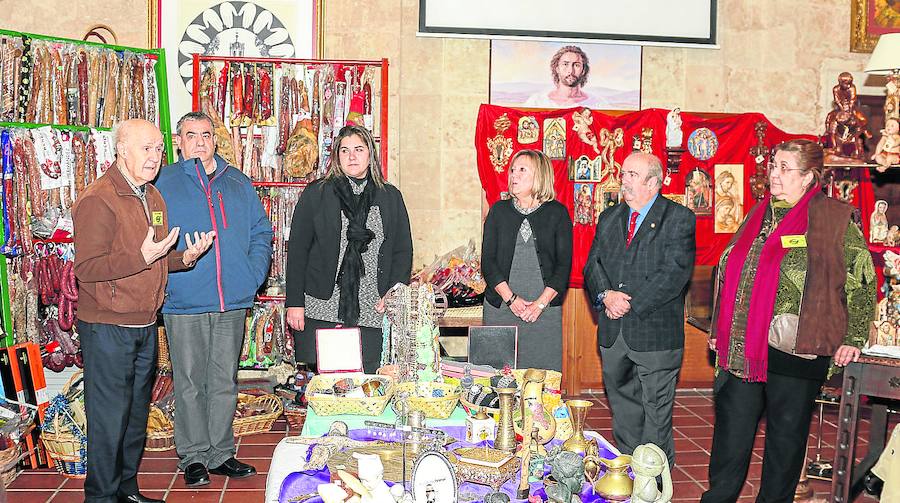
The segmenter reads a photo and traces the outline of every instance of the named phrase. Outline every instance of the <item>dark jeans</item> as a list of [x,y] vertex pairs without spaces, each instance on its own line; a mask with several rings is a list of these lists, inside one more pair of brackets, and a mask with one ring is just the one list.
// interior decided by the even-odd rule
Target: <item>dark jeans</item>
[[[316,330],[336,328],[337,323],[312,319],[307,317],[303,331],[293,331],[295,358],[298,362],[306,363],[311,366],[315,365],[317,360],[316,353]],[[365,327],[358,327],[361,332],[362,362],[365,373],[373,374],[380,367],[383,339],[381,329]]]
[[804,463],[810,423],[815,398],[821,387],[823,381],[768,373],[766,383],[748,383],[721,369],[714,383],[715,399],[715,424],[709,471],[709,489],[701,498],[702,503],[736,502],[739,496],[747,475],[759,419],[765,410],[766,418],[765,447],[760,488],[756,501],[760,503],[791,503]]
[[156,369],[157,347],[157,327],[130,328],[113,325],[78,321],[78,328],[84,360],[85,407],[88,426],[88,441],[87,474],[84,486],[85,502],[117,502],[117,495],[130,495],[138,492],[137,476],[145,442],[151,391]]

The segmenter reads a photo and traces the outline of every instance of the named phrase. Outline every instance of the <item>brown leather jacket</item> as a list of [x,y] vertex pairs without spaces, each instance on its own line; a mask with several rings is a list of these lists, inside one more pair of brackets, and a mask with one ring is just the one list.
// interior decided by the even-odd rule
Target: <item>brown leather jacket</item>
[[76,201],[72,210],[74,224],[75,258],[75,273],[78,280],[78,301],[77,318],[83,322],[122,325],[144,325],[154,323],[163,301],[168,271],[186,269],[182,261],[183,252],[170,252],[166,258],[147,265],[140,250],[149,226],[153,225],[156,242],[162,239],[169,233],[165,202],[157,189],[149,184],[145,185],[149,218],[139,197],[133,191],[115,164],[105,174],[90,185]]

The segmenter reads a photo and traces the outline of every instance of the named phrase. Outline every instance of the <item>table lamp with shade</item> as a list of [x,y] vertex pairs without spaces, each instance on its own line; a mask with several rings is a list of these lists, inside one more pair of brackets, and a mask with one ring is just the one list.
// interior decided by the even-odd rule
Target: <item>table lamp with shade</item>
[[887,93],[884,110],[886,118],[900,118],[900,33],[891,33],[881,35],[864,71],[876,75],[888,75],[886,87]]

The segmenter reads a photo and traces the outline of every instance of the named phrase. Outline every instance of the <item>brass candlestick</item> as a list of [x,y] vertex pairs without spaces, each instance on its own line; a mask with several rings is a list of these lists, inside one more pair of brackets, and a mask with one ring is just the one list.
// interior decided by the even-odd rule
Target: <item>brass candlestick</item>
[[591,401],[583,400],[568,400],[566,403],[573,429],[573,433],[571,437],[564,442],[562,448],[567,451],[573,452],[579,454],[585,454],[588,449],[589,443],[582,432],[588,411],[592,405]]
[[512,453],[516,450],[515,432],[513,422],[513,410],[515,394],[517,390],[514,388],[495,388],[495,392],[498,394],[500,405],[500,411],[496,437],[493,448],[506,452]]

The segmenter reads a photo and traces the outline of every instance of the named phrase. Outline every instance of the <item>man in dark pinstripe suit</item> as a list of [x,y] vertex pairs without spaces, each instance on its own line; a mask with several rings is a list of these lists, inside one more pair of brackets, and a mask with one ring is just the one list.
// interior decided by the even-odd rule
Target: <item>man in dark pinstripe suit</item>
[[684,305],[686,286],[691,276],[695,255],[695,216],[690,210],[659,195],[662,183],[662,165],[654,155],[637,152],[629,155],[623,163],[621,192],[625,201],[601,213],[596,229],[596,233],[584,271],[585,286],[598,312],[598,343],[602,365],[602,377],[613,416],[613,434],[620,450],[628,455],[642,443],[652,442],[666,451],[670,465],[674,465],[674,443],[672,435],[672,412],[676,383],[682,360],[684,347]]

